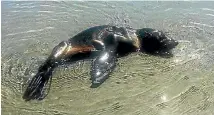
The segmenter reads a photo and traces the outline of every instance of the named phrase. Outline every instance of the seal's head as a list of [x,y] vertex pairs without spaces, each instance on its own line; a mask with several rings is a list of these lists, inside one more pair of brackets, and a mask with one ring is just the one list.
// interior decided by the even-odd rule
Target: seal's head
[[145,28],[137,30],[136,35],[137,33],[138,38],[140,39],[141,45],[141,50],[147,52],[147,53],[156,54],[162,54],[160,55],[165,54],[163,55],[167,54],[172,55],[170,51],[178,45],[178,42],[175,40],[166,36],[162,31],[155,30],[155,29],[148,28]]

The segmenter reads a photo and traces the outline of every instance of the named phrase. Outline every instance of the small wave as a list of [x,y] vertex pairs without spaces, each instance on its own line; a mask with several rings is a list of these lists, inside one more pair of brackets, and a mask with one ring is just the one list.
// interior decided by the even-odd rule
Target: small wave
[[187,56],[180,55],[182,56],[178,56],[172,61],[175,63],[177,64],[175,65],[182,65],[189,62],[196,60],[200,60],[202,56],[200,54],[194,53],[190,53],[192,54],[188,54]]
[[14,33],[8,34],[5,36],[11,36],[21,34],[30,33],[43,31],[49,29],[54,29],[54,27],[46,27],[42,29],[33,30],[29,30],[27,31]]
[[205,15],[212,16],[214,17],[214,14],[207,14]]
[[68,9],[66,7],[58,6],[51,5],[47,5],[43,4],[45,5],[40,5],[40,7],[48,7],[55,8]]
[[163,11],[169,11],[173,9],[171,8],[169,8]]
[[195,26],[190,26],[182,25],[182,27],[187,28],[192,28],[196,29],[203,30],[202,28]]
[[53,18],[49,20],[54,20],[54,21],[59,19],[55,19]]
[[90,8],[90,7],[82,5],[76,4],[72,4],[75,6],[76,6],[84,8]]
[[194,15],[198,15],[200,13],[189,13],[187,14]]
[[202,10],[209,11],[213,11],[214,13],[214,9],[205,8],[201,8]]
[[30,39],[28,39],[21,39],[18,41],[26,41]]
[[73,11],[79,12],[83,12],[85,10],[75,10]]
[[70,14],[67,12],[57,12],[59,13],[55,13],[58,14]]
[[178,40],[179,43],[191,43],[191,41],[185,40]]
[[34,12],[32,11],[28,11],[30,10],[26,11],[16,10],[12,11],[9,11],[14,13],[23,12]]
[[37,11],[40,13],[55,13],[52,11]]
[[209,27],[213,28],[214,26],[206,24],[204,24],[196,22],[189,22],[196,25],[198,25],[208,27]]
[[14,8],[22,8],[20,9],[24,8],[27,8],[32,9],[30,8],[35,8],[37,6],[22,6],[16,5],[18,6],[14,6]]
[[48,7],[46,6],[50,6],[52,5],[47,5],[43,4],[45,5],[39,5],[41,6]]

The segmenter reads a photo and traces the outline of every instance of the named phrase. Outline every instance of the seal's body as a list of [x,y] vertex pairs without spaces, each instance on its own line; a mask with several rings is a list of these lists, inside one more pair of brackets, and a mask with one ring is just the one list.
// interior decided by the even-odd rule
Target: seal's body
[[[71,38],[67,41],[63,41],[60,46],[61,48],[64,44],[64,47],[71,48],[66,51],[68,51],[67,54],[70,55],[82,52],[85,52],[98,50],[102,50],[107,49],[105,48],[109,46],[107,45],[118,45],[119,42],[122,42],[135,46],[137,50],[138,48],[139,50],[140,46],[139,40],[136,35],[136,30],[122,27],[118,27],[114,26],[102,25],[104,26],[96,26],[83,31],[75,36]],[[55,51],[54,52],[55,54]]]
[[[157,54],[161,52],[168,52],[178,44],[178,42],[165,36],[163,32],[150,28],[136,29],[120,27],[107,25],[97,26],[85,30],[81,32],[67,41],[63,41],[54,48],[51,54],[43,65],[40,66],[38,73],[34,76],[26,90],[23,97],[25,100],[38,99],[43,99],[45,95],[44,94],[44,88],[48,82],[51,77],[53,69],[62,62],[66,62],[68,60],[72,61],[74,56],[78,54],[83,54],[91,52],[99,52],[97,56],[93,60],[91,67],[91,73],[92,87],[97,87],[101,84],[107,79],[109,75],[114,69],[116,65],[116,59],[121,52],[121,51],[126,52],[131,52],[135,51],[146,52],[152,54]],[[118,47],[123,43],[122,48]]]

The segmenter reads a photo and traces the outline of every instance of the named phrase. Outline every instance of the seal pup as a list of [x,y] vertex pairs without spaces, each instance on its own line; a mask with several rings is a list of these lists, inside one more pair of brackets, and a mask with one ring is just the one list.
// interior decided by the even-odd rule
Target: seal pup
[[35,99],[40,100],[44,99],[47,93],[45,95],[46,87],[49,81],[51,85],[52,74],[53,70],[59,65],[64,63],[77,61],[91,56],[95,52],[98,54],[92,58],[91,70],[90,72],[92,84],[91,87],[95,88],[99,86],[108,78],[110,73],[114,70],[115,66],[116,66],[117,58],[131,52],[141,52],[148,53],[154,55],[158,54],[159,55],[165,54],[169,55],[173,54],[170,51],[178,45],[177,41],[168,37],[161,31],[155,29],[149,28],[136,29],[106,25],[98,26],[89,28],[83,31],[71,38],[66,41],[63,41],[54,47],[52,52],[44,63],[39,67],[38,72],[32,79],[28,85],[23,95],[23,99],[27,101]]

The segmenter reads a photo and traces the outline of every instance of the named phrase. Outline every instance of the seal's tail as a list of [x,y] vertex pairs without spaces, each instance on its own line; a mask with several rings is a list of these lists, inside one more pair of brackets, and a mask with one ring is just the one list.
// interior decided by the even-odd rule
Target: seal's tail
[[[47,95],[50,88],[52,77],[52,73],[54,68],[46,65],[46,63],[44,67],[44,65],[40,67],[40,68],[37,74],[33,77],[25,91],[23,97],[24,100],[27,101],[35,99],[40,100],[44,99]],[[47,85],[49,80],[50,80],[50,84],[48,89],[46,91]],[[46,93],[44,92],[47,91]]]

